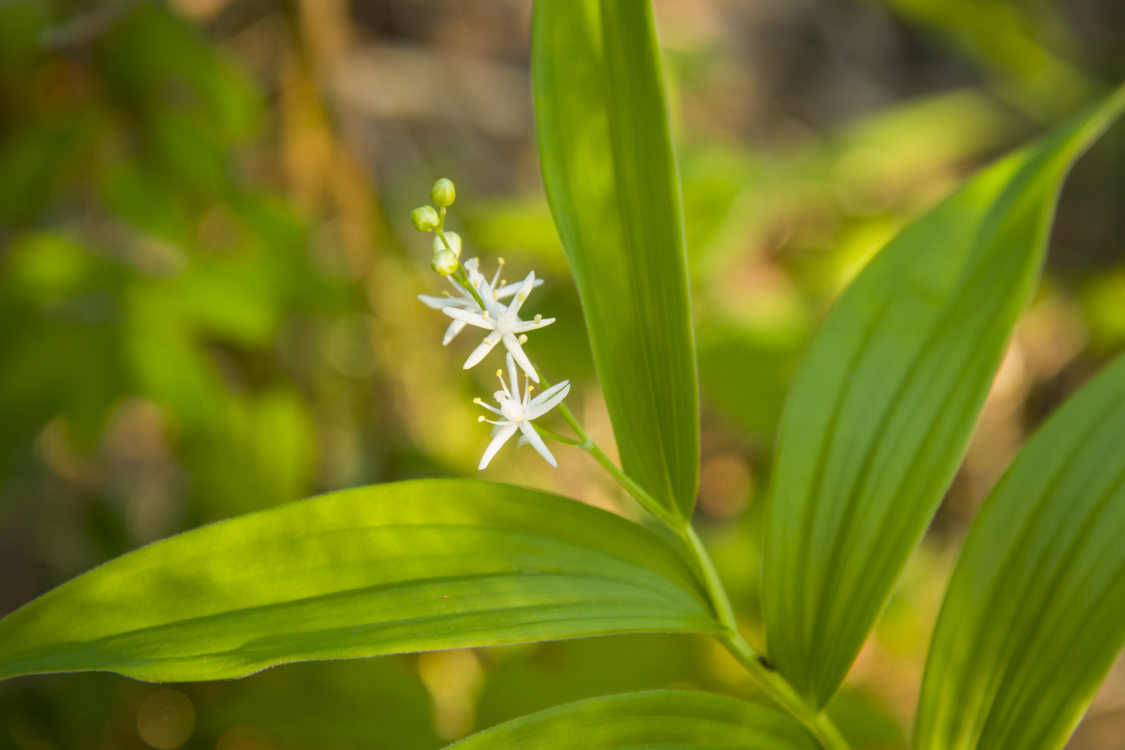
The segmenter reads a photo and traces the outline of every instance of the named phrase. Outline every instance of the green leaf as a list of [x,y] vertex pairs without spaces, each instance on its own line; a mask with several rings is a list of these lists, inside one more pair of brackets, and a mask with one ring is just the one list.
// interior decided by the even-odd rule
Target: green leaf
[[1039,750],[1061,749],[1125,642],[1125,484],[1125,356],[1121,357],[1068,401],[1028,443],[988,498],[969,534],[946,595],[930,649],[916,723],[916,748],[932,749],[1035,747]]
[[591,699],[558,707],[520,718],[481,732],[451,746],[460,750],[483,750],[489,748],[535,748],[539,750],[676,750],[812,750],[819,747],[798,722],[775,709],[724,696],[692,691],[651,691]]
[[956,471],[1016,320],[1026,304],[1039,276],[1057,194],[1069,166],[1125,108],[1125,88],[1091,113],[989,167],[891,241],[841,296],[804,358],[786,404],[779,433],[764,552],[764,607],[771,662],[818,707],[826,704],[843,679],[889,597],[911,551],[916,546]]
[[689,518],[695,500],[699,467],[699,411],[695,353],[686,266],[680,185],[670,139],[659,52],[648,0],[537,0],[533,20],[532,68],[539,149],[546,193],[581,296],[594,357],[625,470],[662,504]]
[[719,630],[691,573],[667,538],[613,515],[571,500],[507,485],[465,480],[422,480],[343,491],[206,526],[132,552],[76,578],[0,620],[0,678],[29,673],[104,670],[150,681],[187,681],[239,677],[278,663],[642,631],[706,631]]

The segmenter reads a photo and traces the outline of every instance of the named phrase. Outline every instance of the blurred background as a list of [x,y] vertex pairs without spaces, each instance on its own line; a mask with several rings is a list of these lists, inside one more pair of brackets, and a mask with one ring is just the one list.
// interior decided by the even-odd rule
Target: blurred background
[[[576,382],[569,402],[604,446],[613,442],[590,362],[580,309],[541,189],[533,137],[528,66],[529,0],[174,0],[167,3],[0,0],[0,615],[110,557],[199,524],[333,489],[420,476],[472,476],[488,436],[470,399],[495,389],[487,368],[461,373],[470,342],[439,343],[447,320],[414,298],[444,288],[428,267],[430,239],[413,231],[407,216],[439,175],[455,179],[459,196],[448,221],[488,269],[501,254],[514,277],[533,269],[547,280],[528,306],[559,321],[533,338],[531,351],[551,378]],[[892,233],[988,160],[1078,111],[1125,77],[1125,3],[1105,0],[656,0],[684,187],[704,404],[702,481],[697,518],[753,642],[761,644],[757,591],[761,504],[780,406],[800,353],[835,295]],[[745,696],[750,689],[738,667],[706,639],[643,636],[278,667],[245,680],[160,687],[105,674],[26,678],[0,683],[0,748],[125,748],[252,750],[434,748],[476,729],[560,702],[637,688],[696,687]],[[832,712],[859,747],[904,747],[929,635],[954,556],[979,503],[1031,429],[1125,342],[1125,128],[1117,127],[1076,169],[1063,194],[1044,283],[1002,367],[963,470]],[[555,490],[609,508],[618,508],[616,490],[583,455],[560,448],[561,471],[552,471],[529,450],[503,451],[484,476]],[[1086,750],[1125,748],[1125,670],[1118,665],[1071,744]]]

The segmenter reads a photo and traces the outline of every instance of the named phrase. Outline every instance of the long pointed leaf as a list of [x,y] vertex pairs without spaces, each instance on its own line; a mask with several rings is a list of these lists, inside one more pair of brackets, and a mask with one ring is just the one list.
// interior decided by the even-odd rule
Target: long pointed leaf
[[1032,747],[1043,750],[1062,747],[1125,642],[1125,451],[1125,355],[1070,399],[1024,448],[986,502],[969,535],[953,575],[931,644],[919,705],[915,745],[919,750]]
[[558,707],[510,721],[472,736],[449,747],[464,750],[531,748],[538,750],[637,750],[641,748],[679,750],[813,750],[818,746],[798,722],[775,709],[724,696],[692,691],[652,691],[591,699]]
[[375,486],[335,493],[200,528],[129,553],[68,582],[0,620],[0,678],[29,673],[104,670],[154,682],[239,677],[278,663],[640,631],[705,631],[718,629],[692,576],[669,541],[636,524],[572,500],[507,485],[465,480],[429,480]]
[[910,552],[916,546],[955,473],[1012,330],[1038,279],[1059,187],[1070,165],[1118,115],[1125,103],[1125,88],[1089,115],[989,167],[890,242],[839,299],[807,353],[788,398],[780,428],[764,553],[764,602],[770,658],[785,676],[820,707],[836,691],[891,593]]
[[680,185],[669,133],[660,59],[648,0],[536,0],[534,17],[532,61],[538,140],[546,193],[581,296],[594,357],[624,467],[649,493],[685,518],[691,515],[698,483],[699,445],[698,387],[684,244]]

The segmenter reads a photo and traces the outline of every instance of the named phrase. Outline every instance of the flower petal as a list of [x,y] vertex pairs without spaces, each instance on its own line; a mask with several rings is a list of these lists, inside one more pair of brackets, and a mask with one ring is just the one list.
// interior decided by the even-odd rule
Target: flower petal
[[525,420],[519,423],[519,428],[522,433],[522,437],[553,467],[557,468],[557,462],[538,433],[530,422]]
[[501,339],[501,335],[495,331],[486,336],[482,343],[475,349],[470,354],[463,366],[463,369],[470,369],[484,359],[487,355],[496,345]]
[[[511,283],[498,288],[494,292],[495,299],[500,300],[510,297],[518,292],[524,283],[521,281]],[[543,284],[543,279],[537,278],[534,281],[533,288],[537,288]]]
[[502,446],[506,442],[514,435],[518,428],[515,424],[508,423],[503,425],[495,434],[485,451],[478,466],[478,470],[484,470]]
[[452,318],[487,330],[491,330],[495,328],[495,322],[492,318],[486,319],[479,313],[460,309],[453,307],[447,306],[442,308],[442,312]]
[[417,299],[432,309],[440,309],[449,305],[452,300],[450,297],[441,297],[418,294]]
[[512,302],[508,307],[509,312],[513,314],[517,314],[534,287],[535,277],[534,271],[531,271],[521,284]]
[[449,325],[443,337],[442,344],[444,346],[448,344],[465,326],[465,322],[458,320],[454,320]]
[[516,336],[512,333],[505,333],[503,337],[504,344],[508,351],[513,357],[520,367],[533,382],[538,383],[539,377],[532,364],[524,352]]
[[542,328],[555,322],[555,318],[541,318],[537,320],[521,321],[511,329],[515,333],[521,333]]
[[555,384],[530,401],[524,416],[529,420],[537,418],[545,414],[562,402],[568,394],[570,389],[569,380]]
[[521,395],[518,389],[518,381],[516,365],[511,352],[506,353],[506,361],[510,383],[510,392],[512,399],[518,402],[522,402]]

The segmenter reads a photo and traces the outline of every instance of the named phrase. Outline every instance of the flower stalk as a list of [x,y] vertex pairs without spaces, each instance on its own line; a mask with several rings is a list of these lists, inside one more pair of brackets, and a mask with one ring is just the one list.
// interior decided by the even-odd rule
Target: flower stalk
[[[483,470],[503,445],[519,432],[519,444],[529,444],[552,466],[558,465],[542,438],[586,451],[622,488],[627,495],[677,537],[683,553],[723,630],[716,637],[743,667],[761,691],[804,726],[826,750],[847,750],[848,745],[829,718],[815,708],[745,640],[739,629],[731,603],[712,560],[687,517],[659,502],[610,458],[587,433],[563,401],[569,391],[569,380],[552,386],[535,367],[521,346],[527,341],[526,333],[554,322],[539,315],[526,322],[517,315],[533,288],[541,283],[532,271],[520,282],[508,285],[500,277],[503,261],[490,282],[479,272],[476,258],[462,263],[460,237],[451,242],[444,228],[446,209],[456,197],[452,181],[443,179],[436,182],[430,196],[438,208],[426,206],[413,210],[411,217],[417,229],[435,233],[434,270],[450,279],[459,295],[442,298],[419,295],[419,300],[453,318],[443,340],[443,346],[467,325],[489,331],[482,343],[468,356],[464,370],[480,362],[501,342],[505,344],[508,384],[499,370],[500,389],[494,393],[495,407],[478,398],[474,401],[497,418],[481,416],[479,420],[493,424],[492,438],[477,467]],[[575,434],[573,439],[532,421],[555,409]],[[517,366],[525,374],[525,389],[519,390]],[[540,395],[532,398],[532,380],[544,389]]]

